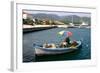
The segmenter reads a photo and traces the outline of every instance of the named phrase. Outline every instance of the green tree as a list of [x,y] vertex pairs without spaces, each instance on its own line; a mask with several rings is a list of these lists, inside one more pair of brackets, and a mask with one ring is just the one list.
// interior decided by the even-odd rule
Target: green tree
[[25,19],[23,19],[23,24],[29,25],[33,25],[33,20],[29,18]]

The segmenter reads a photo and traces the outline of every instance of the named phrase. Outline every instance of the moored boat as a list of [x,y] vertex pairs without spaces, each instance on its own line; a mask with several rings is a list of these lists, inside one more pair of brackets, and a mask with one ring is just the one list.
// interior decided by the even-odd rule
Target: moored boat
[[77,46],[73,46],[62,48],[59,47],[55,48],[45,48],[41,46],[36,47],[35,50],[35,54],[38,55],[53,55],[60,54],[67,53],[80,49],[78,48],[82,45],[81,41],[77,41],[78,46],[77,44]]

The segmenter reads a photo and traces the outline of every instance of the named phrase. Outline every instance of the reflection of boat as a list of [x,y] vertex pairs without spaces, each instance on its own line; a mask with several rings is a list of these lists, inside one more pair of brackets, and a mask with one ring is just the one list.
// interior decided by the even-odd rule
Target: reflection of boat
[[35,48],[35,54],[38,55],[50,55],[61,54],[71,52],[77,50],[78,50],[81,45],[81,41],[77,41],[78,45],[73,47],[60,48],[59,47],[57,48],[44,48],[39,46]]

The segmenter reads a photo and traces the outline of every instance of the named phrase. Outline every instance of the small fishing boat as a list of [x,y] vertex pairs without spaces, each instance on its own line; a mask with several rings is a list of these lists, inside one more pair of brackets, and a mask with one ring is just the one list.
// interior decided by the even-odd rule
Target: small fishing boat
[[63,48],[59,47],[54,48],[56,47],[48,48],[46,48],[42,46],[39,46],[35,47],[35,54],[38,55],[53,55],[60,54],[67,53],[80,49],[78,48],[82,45],[81,41],[76,41],[78,45],[74,46],[67,47]]

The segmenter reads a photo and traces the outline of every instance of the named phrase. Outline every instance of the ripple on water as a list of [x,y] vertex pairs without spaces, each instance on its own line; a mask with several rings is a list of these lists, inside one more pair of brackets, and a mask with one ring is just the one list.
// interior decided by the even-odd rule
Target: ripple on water
[[[23,35],[23,62],[27,62],[40,61],[51,61],[66,60],[77,60],[90,59],[91,57],[91,35],[90,37],[91,32],[90,29],[85,28],[79,29],[81,28],[66,28],[68,29],[62,28],[53,28],[55,29],[51,29],[42,31],[34,32],[26,34]],[[50,42],[58,43],[64,39],[64,37],[59,37],[57,33],[58,32],[62,30],[67,30],[72,32],[73,34],[74,35],[70,38],[73,40],[81,40],[82,42],[82,49],[81,47],[80,51],[67,54],[58,55],[48,56],[43,56],[39,57],[39,56],[34,57],[34,48],[33,43],[40,44],[44,44],[42,43],[47,42],[52,43]]]

